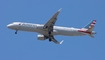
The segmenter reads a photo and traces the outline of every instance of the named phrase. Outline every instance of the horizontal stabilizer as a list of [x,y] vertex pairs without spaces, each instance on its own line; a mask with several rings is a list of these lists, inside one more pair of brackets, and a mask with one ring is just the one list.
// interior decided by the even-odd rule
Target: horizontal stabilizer
[[92,35],[88,35],[93,38],[95,37]]

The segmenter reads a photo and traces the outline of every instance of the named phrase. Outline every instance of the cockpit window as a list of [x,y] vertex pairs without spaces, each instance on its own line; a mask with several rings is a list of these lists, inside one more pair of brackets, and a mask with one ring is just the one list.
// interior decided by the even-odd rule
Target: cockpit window
[[14,22],[11,24],[20,24],[20,22]]

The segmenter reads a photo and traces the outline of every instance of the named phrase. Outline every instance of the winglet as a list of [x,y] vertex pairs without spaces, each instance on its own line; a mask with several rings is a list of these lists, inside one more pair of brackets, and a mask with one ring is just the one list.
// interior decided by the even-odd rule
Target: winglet
[[62,9],[61,7],[58,11],[60,12]]
[[58,44],[62,44],[64,40],[63,40]]

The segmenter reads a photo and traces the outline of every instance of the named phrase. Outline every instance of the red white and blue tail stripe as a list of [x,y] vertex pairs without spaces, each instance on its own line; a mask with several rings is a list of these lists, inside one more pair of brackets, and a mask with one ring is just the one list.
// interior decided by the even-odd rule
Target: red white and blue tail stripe
[[89,28],[94,27],[95,23],[96,25],[96,20],[91,21],[88,25],[87,24],[84,28],[88,29]]
[[80,32],[88,34],[92,37],[94,37],[92,35],[95,33],[92,33],[93,30],[96,23],[96,20],[91,21],[88,25],[87,25],[83,28],[77,31]]
[[91,32],[92,32],[96,23],[96,20],[94,20],[85,27],[83,28],[89,29],[86,31]]

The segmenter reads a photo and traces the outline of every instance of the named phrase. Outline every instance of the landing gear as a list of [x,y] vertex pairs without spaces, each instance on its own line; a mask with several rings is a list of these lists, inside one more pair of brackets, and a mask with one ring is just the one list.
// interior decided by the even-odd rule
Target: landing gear
[[49,38],[49,42],[53,41],[52,40],[52,34],[51,30],[48,30]]
[[51,38],[49,38],[49,42],[51,42]]
[[49,35],[51,34],[50,30],[49,33],[48,31]]
[[16,30],[15,34],[17,34],[17,31],[19,30]]
[[48,34],[49,32],[49,42],[53,41],[51,39],[51,32],[49,30]]

